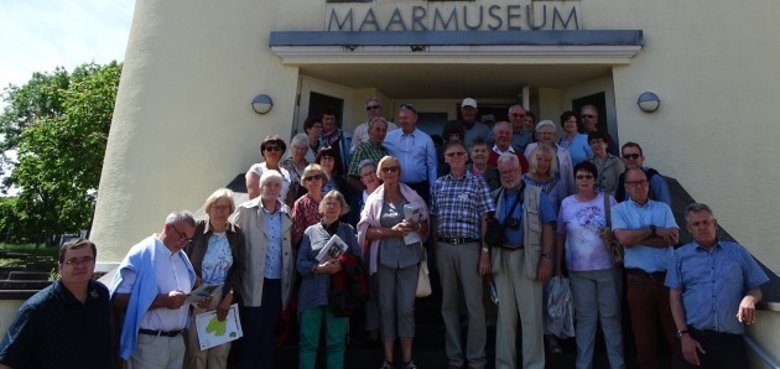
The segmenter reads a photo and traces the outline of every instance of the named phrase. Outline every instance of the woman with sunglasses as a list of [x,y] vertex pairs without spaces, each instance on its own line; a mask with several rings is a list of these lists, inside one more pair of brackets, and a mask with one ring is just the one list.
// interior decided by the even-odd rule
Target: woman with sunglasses
[[319,213],[318,208],[323,195],[322,188],[327,181],[327,177],[322,167],[317,164],[310,164],[304,169],[300,180],[300,184],[306,191],[305,195],[301,196],[294,204],[292,210],[292,217],[293,221],[292,230],[292,241],[295,249],[303,236],[304,231],[310,226],[318,222],[321,217]]
[[[412,347],[415,330],[414,307],[419,265],[422,259],[422,240],[427,239],[428,227],[428,211],[424,200],[408,186],[400,182],[401,172],[400,162],[394,157],[385,155],[378,164],[377,175],[384,182],[367,199],[358,227],[358,243],[363,246],[370,243],[369,260],[369,273],[376,276],[378,280],[380,322],[385,360],[380,368],[393,368],[395,338],[400,338],[401,351],[404,369],[417,369],[412,357]],[[405,208],[408,204],[420,208],[420,219],[413,221],[405,219]],[[404,237],[414,232],[419,236],[415,241]]]
[[564,254],[567,269],[569,273],[574,304],[577,353],[576,368],[591,368],[593,364],[594,340],[599,319],[605,340],[610,369],[624,368],[621,314],[622,267],[613,264],[601,235],[607,225],[605,206],[607,200],[612,207],[618,203],[609,194],[596,190],[597,169],[593,163],[586,161],[574,166],[577,189],[575,194],[567,197],[563,200],[558,216],[556,243],[556,275],[561,275]]
[[[232,191],[223,187],[217,190],[206,199],[204,207],[208,218],[197,222],[193,238],[185,249],[196,274],[196,286],[203,284],[215,284],[223,286],[201,305],[193,306],[193,316],[204,312],[216,310],[218,320],[225,321],[230,306],[234,300],[234,291],[240,288],[239,280],[243,259],[241,246],[244,242],[243,236],[235,224],[227,219],[235,210]],[[186,351],[184,367],[192,369],[227,369],[227,360],[231,345],[227,343],[205,350],[200,351],[194,317],[190,319],[189,328],[186,332]]]
[[279,165],[286,150],[286,143],[277,135],[269,135],[261,142],[260,149],[261,156],[266,160],[264,162],[253,164],[249,169],[261,176],[266,172],[270,170],[278,172],[281,176],[283,180],[282,189],[280,195],[280,199],[286,204],[291,204],[295,200],[291,197],[288,197],[291,181],[289,172],[284,168]]

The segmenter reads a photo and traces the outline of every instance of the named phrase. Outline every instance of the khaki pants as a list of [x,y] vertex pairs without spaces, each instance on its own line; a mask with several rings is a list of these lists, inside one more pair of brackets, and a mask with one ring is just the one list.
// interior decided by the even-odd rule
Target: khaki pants
[[208,309],[201,309],[196,306],[193,307],[193,313],[187,330],[185,335],[186,339],[186,353],[184,361],[184,368],[191,369],[225,369],[227,366],[227,360],[231,345],[230,342],[203,351],[199,349],[199,344],[195,327],[195,315],[211,310],[215,310],[222,298],[222,291],[216,291]]

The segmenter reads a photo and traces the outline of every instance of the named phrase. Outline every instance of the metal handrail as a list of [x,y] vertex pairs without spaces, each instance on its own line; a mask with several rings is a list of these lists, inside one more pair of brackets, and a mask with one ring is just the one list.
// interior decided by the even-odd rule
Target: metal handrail
[[744,338],[748,348],[749,348],[771,369],[780,369],[780,367],[773,357],[769,355],[757,341],[745,333]]

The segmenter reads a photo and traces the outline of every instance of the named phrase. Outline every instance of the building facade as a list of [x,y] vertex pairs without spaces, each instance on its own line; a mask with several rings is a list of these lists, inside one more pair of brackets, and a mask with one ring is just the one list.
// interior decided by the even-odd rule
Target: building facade
[[[334,105],[342,113],[338,121],[349,131],[365,120],[364,100],[373,95],[382,98],[385,115],[391,119],[401,103],[413,103],[421,113],[421,126],[434,134],[444,120],[457,118],[459,102],[465,97],[477,98],[482,113],[504,114],[510,103],[521,101],[541,119],[557,120],[562,112],[591,102],[600,107],[603,126],[621,143],[634,140],[642,145],[649,165],[678,180],[695,199],[713,205],[721,225],[773,270],[780,270],[780,255],[773,244],[780,236],[775,209],[780,208],[780,198],[776,194],[780,173],[780,129],[774,121],[780,94],[780,42],[777,38],[780,4],[767,0],[747,2],[697,2],[626,0],[568,0],[564,1],[500,0],[443,1],[407,0],[240,0],[225,2],[198,0],[137,0],[100,186],[92,237],[101,249],[101,263],[118,263],[133,243],[158,229],[162,218],[172,209],[197,209],[214,189],[221,187],[259,160],[259,141],[269,133],[287,138],[302,130],[303,120],[324,105]],[[662,102],[656,112],[641,111],[636,101],[642,92],[654,92]],[[249,103],[260,93],[271,97],[274,107],[266,114],[257,114]]]

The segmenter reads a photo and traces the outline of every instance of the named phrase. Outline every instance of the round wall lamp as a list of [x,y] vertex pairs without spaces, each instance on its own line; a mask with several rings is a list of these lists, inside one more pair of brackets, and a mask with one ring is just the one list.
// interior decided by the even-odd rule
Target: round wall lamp
[[273,101],[270,96],[265,94],[261,94],[254,97],[252,101],[252,107],[255,112],[262,115],[269,113],[273,107]]
[[650,113],[657,111],[660,106],[660,99],[656,93],[647,91],[649,92],[644,92],[638,97],[637,104],[638,106],[643,112]]

